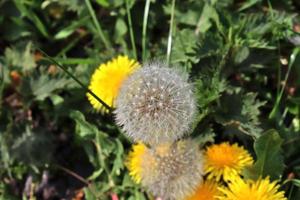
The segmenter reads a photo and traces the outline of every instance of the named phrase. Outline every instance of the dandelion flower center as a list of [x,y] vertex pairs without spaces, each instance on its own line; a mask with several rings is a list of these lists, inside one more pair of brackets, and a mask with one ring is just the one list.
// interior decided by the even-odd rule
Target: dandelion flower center
[[235,177],[238,176],[245,167],[253,164],[253,159],[249,153],[242,147],[240,147],[236,144],[231,145],[225,141],[225,143],[217,144],[208,147],[205,153],[206,163],[205,167],[205,171],[208,175],[208,179],[217,178],[215,179],[219,181],[222,177],[226,181],[231,180]]
[[[130,59],[126,56],[118,56],[118,57],[106,63],[102,64],[96,69],[91,78],[89,89],[108,105],[111,107],[114,107],[114,101],[117,96],[119,92],[120,87],[123,81],[135,70],[140,66],[136,61]],[[96,99],[88,93],[87,96],[90,102],[95,109],[99,111],[103,111],[107,112],[108,110]]]
[[227,188],[220,188],[221,195],[217,197],[220,200],[286,200],[288,199],[284,197],[284,192],[277,190],[279,189],[279,185],[275,182],[270,182],[269,178],[264,179],[260,179],[256,181],[248,180],[244,180],[240,178],[237,178],[229,183]]

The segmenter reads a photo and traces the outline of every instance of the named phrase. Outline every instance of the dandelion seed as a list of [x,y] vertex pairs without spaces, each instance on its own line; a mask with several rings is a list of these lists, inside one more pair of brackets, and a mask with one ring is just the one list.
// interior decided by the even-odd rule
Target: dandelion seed
[[228,188],[220,188],[221,195],[216,198],[219,200],[288,200],[286,199],[288,198],[284,197],[284,192],[280,191],[279,190],[279,186],[276,182],[272,182],[268,179],[270,178],[260,179],[256,181],[250,180],[244,180],[240,178],[238,178],[233,180],[228,184]]
[[[183,136],[188,130],[195,114],[196,107],[195,100],[191,85],[187,81],[188,75],[167,67],[160,63],[153,63],[145,66],[137,70],[123,83],[116,101],[116,109],[115,111],[117,124],[121,126],[124,132],[135,141],[142,141],[149,144],[157,144],[161,142],[171,142]],[[139,113],[135,114],[138,107]],[[133,106],[132,102],[137,102]],[[140,98],[132,98],[137,96]]]
[[231,181],[240,175],[240,174],[245,167],[253,164],[253,159],[246,149],[240,147],[236,144],[231,145],[227,142],[219,144],[215,144],[207,148],[204,154],[206,162],[205,165],[205,171],[208,175],[208,179],[216,179],[218,182],[222,177],[226,181]]
[[202,182],[203,166],[203,161],[202,154],[193,141],[189,140],[184,140],[172,144],[170,143],[161,144],[151,149],[140,143],[133,146],[133,150],[129,155],[126,164],[129,170],[130,174],[136,182],[140,183],[148,189],[153,195],[161,197],[167,200],[180,200],[194,192],[195,188]]
[[[113,103],[115,99],[119,92],[119,89],[123,81],[135,70],[139,68],[139,64],[135,61],[130,59],[126,56],[118,56],[118,57],[104,64],[101,64],[95,71],[91,78],[89,89],[94,93],[108,105],[111,107],[115,107]],[[98,111],[102,111],[107,112],[108,110],[96,99],[92,95],[88,93],[87,95],[88,99],[93,107]]]

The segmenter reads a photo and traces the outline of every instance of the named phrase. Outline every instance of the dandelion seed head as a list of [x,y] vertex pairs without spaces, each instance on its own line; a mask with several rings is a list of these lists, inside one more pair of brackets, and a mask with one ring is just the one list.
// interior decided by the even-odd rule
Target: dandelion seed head
[[[203,166],[203,160],[201,151],[199,150],[194,142],[190,140],[183,140],[172,144],[168,143],[161,144],[150,149],[151,148],[144,149],[142,154],[134,153],[134,150],[128,157],[128,163],[131,163],[129,170],[134,180],[139,180],[141,184],[149,190],[153,195],[162,197],[163,199],[172,200],[184,199],[188,195],[192,194],[198,185],[202,182]],[[140,155],[138,156],[131,156],[133,155]],[[135,146],[133,149],[137,149]]]
[[142,141],[149,144],[157,144],[161,142],[171,142],[181,137],[187,132],[195,114],[196,108],[195,99],[191,84],[188,83],[188,75],[175,69],[166,67],[163,63],[151,63],[137,70],[123,83],[116,101],[116,109],[115,111],[117,124],[121,126],[124,132],[135,141]]
[[[193,142],[189,140],[181,141],[172,144],[167,144],[161,145],[155,148],[152,153],[156,159],[156,167],[151,169],[145,170],[142,182],[142,184],[146,186],[155,196],[159,196],[164,199],[175,200],[182,199],[189,194],[193,193],[195,189],[202,181],[203,168],[202,163],[203,158],[201,152],[197,149],[197,145]],[[153,173],[156,176],[152,176]]]

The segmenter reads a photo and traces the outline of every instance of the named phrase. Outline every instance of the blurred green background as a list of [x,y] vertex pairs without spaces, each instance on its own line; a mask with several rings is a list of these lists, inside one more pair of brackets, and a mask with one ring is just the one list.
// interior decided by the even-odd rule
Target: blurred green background
[[[41,53],[40,49],[48,54],[86,85],[88,85],[92,73],[99,65],[121,54],[137,60],[142,63],[151,60],[162,60],[181,67],[188,72],[195,85],[199,112],[191,134],[201,144],[224,141],[232,141],[241,143],[258,159],[262,159],[264,171],[255,176],[270,175],[272,179],[279,179],[287,198],[295,200],[300,199],[300,147],[300,56],[300,2],[296,0],[152,0],[0,0],[0,199],[6,200],[15,199],[111,199],[116,194],[121,199],[151,199],[151,196],[131,180],[123,162],[131,144],[114,123],[112,114],[101,114],[94,111],[86,98],[85,90],[56,65],[52,63]],[[259,153],[253,150],[253,145],[261,135],[270,133],[273,144]]]

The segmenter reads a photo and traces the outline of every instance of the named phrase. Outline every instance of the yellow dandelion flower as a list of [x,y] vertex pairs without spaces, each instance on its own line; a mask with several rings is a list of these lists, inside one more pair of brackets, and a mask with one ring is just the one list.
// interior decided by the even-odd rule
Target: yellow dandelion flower
[[221,195],[217,197],[217,199],[222,200],[286,200],[288,199],[284,197],[284,192],[280,191],[278,191],[279,187],[279,186],[276,181],[272,182],[270,182],[269,178],[262,179],[256,180],[258,181],[248,180],[244,180],[240,178],[237,178],[228,184],[228,188],[219,188]]
[[253,159],[247,150],[241,147],[236,144],[231,145],[227,142],[213,145],[208,147],[205,153],[205,161],[206,159],[205,168],[205,173],[208,174],[208,179],[212,179],[215,178],[218,182],[222,178],[226,181],[231,180],[240,175],[241,171],[247,166],[253,165]]
[[216,196],[219,195],[218,184],[215,182],[210,180],[206,180],[208,181],[205,181],[201,184],[200,184],[192,195],[185,199],[186,200],[216,200]]
[[132,150],[128,155],[127,159],[125,164],[129,171],[129,174],[136,183],[140,183],[141,182],[142,174],[142,168],[143,156],[145,155],[145,151],[147,151],[147,147],[143,144],[142,143],[138,143],[138,144],[133,145]]
[[[102,64],[96,69],[91,78],[89,89],[109,106],[114,108],[114,101],[118,94],[120,87],[122,83],[133,71],[139,67],[139,63],[134,60],[130,60],[127,56],[118,56],[118,57],[106,63]],[[91,104],[96,110],[101,111],[107,112],[108,110],[95,98],[91,94],[87,93],[87,97]]]

